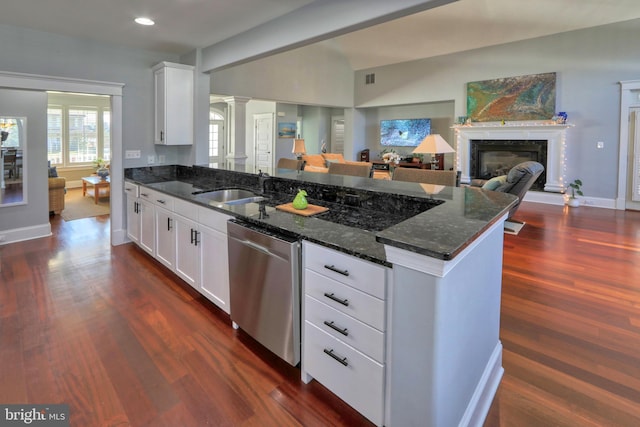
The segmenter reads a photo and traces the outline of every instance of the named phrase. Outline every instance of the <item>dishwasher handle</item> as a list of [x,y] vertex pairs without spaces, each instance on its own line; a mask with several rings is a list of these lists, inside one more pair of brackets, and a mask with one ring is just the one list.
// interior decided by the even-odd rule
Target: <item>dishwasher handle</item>
[[250,240],[244,239],[239,239],[233,236],[228,236],[228,238],[248,247],[252,249],[260,252],[269,256],[275,257],[284,261],[288,262],[290,260],[278,254],[273,252],[267,248],[254,242]]

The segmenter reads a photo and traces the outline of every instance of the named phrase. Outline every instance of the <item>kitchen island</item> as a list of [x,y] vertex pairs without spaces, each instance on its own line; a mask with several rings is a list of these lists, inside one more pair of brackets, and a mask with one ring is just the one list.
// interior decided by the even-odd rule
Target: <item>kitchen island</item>
[[[503,223],[508,211],[516,201],[514,196],[472,188],[439,188],[420,184],[381,181],[363,178],[297,172],[279,173],[275,176],[259,176],[243,165],[220,168],[169,166],[125,170],[126,179],[275,232],[295,236],[332,256],[333,251],[363,262],[383,266],[383,293],[377,297],[383,302],[382,325],[377,328],[383,338],[382,361],[373,361],[380,367],[381,383],[379,410],[370,412],[345,399],[378,425],[412,426],[482,425],[502,375],[499,329],[503,231]],[[211,190],[230,187],[248,189],[266,197],[262,202],[237,205],[215,204],[201,195]],[[274,206],[291,201],[299,187],[309,192],[309,202],[327,207],[332,214],[305,217],[277,210]],[[303,350],[302,378],[309,382],[315,371],[310,357],[305,358]],[[342,397],[349,394],[336,389],[335,393]],[[303,265],[309,263],[303,249]]]

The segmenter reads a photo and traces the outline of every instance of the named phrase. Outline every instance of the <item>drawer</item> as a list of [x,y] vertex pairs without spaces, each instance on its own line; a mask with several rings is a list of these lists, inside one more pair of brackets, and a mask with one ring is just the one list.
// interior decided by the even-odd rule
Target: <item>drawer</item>
[[[309,322],[305,322],[304,356],[303,365],[305,371],[343,400],[359,412],[377,425],[383,425],[384,389],[384,366],[378,363],[322,331]],[[344,364],[326,353],[330,352],[337,358],[343,360]]]
[[305,293],[335,309],[343,313],[369,325],[381,331],[385,331],[385,302],[382,300],[319,274],[309,269],[305,269],[304,274],[304,279]]
[[226,235],[227,233],[227,221],[233,217],[221,213],[211,209],[205,207],[199,206],[198,209],[198,222],[202,224],[218,231]]
[[157,191],[153,191],[152,196],[152,201],[155,205],[160,206],[172,212],[174,208],[174,202],[175,198],[166,194]]
[[180,199],[174,199],[174,212],[182,216],[194,221],[198,221],[198,207],[196,204]]
[[384,333],[361,322],[334,309],[310,296],[305,296],[305,319],[313,324],[325,332],[351,346],[380,363],[384,363]]
[[125,180],[124,186],[125,194],[135,198],[139,197],[139,186],[136,184],[126,181]]
[[378,298],[385,299],[385,282],[386,268],[381,266],[322,246],[310,243],[305,241],[304,251],[305,261],[305,267],[340,282],[370,294]]

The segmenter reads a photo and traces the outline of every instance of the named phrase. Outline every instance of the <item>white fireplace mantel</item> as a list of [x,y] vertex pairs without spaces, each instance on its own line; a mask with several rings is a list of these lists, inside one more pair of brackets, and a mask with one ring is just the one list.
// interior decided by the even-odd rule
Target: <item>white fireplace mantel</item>
[[459,125],[453,126],[456,137],[456,169],[461,172],[461,183],[470,183],[470,140],[547,140],[547,158],[545,191],[559,193],[564,191],[565,173],[565,151],[567,140],[567,129],[574,126],[570,124],[565,124],[530,122],[510,122],[504,125],[499,122]]

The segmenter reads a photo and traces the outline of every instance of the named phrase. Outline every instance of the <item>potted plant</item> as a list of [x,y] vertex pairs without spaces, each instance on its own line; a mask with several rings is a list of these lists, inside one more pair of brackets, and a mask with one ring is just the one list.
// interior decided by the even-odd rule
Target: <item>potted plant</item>
[[565,192],[567,206],[576,207],[580,207],[580,202],[575,195],[584,196],[583,192],[581,191],[581,187],[583,184],[580,179],[576,179],[568,185],[565,189],[570,191],[570,195]]

